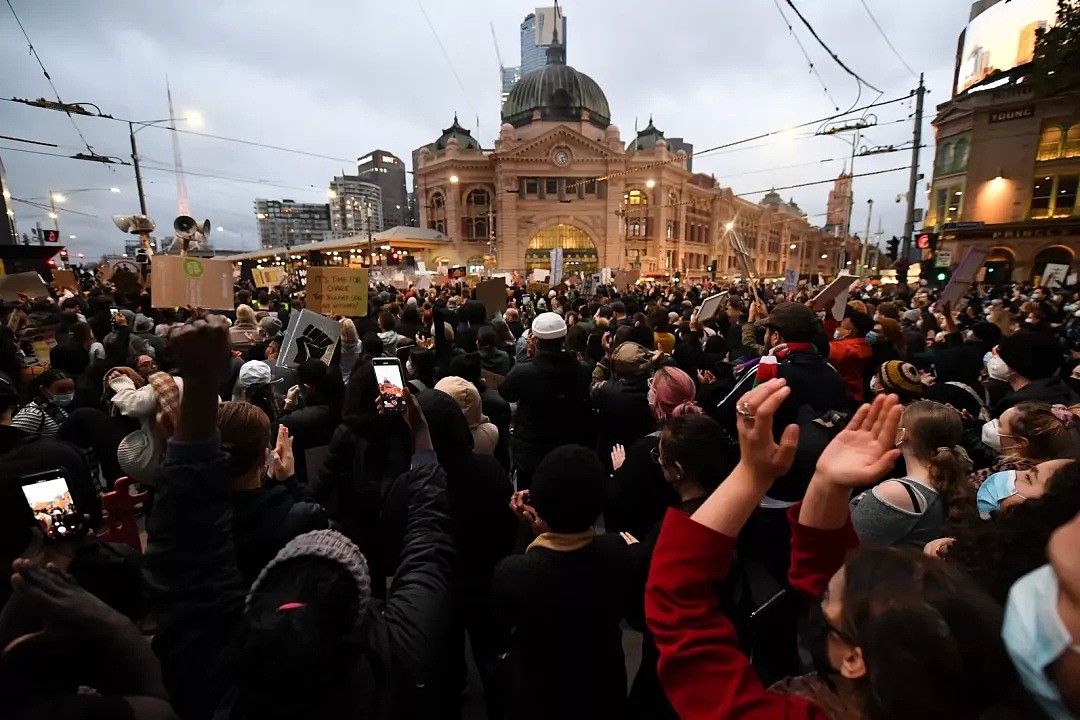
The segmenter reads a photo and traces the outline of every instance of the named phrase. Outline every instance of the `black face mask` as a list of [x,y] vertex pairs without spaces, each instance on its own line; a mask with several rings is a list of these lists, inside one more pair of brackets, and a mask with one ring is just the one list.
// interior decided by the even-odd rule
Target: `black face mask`
[[807,648],[817,675],[832,689],[836,689],[832,678],[840,672],[830,664],[828,649],[829,635],[836,631],[827,620],[822,609],[820,600],[813,602],[810,613],[808,629]]

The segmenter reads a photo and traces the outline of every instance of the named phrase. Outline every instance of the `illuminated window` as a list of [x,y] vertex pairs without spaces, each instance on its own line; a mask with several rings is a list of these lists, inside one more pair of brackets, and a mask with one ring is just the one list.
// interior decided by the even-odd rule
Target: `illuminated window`
[[1060,158],[1062,151],[1063,129],[1061,125],[1057,124],[1048,124],[1043,128],[1039,138],[1036,160],[1039,161],[1052,160]]
[[963,185],[952,185],[936,188],[934,194],[934,209],[933,224],[939,226],[946,223],[959,221],[963,207]]
[[1036,178],[1033,182],[1032,196],[1029,215],[1031,219],[1060,218],[1070,217],[1075,209],[1080,175],[1062,175],[1060,176],[1045,176]]
[[1063,146],[1062,158],[1067,158],[1080,157],[1080,122],[1074,124],[1068,129]]
[[627,205],[648,205],[648,199],[645,193],[640,190],[629,190],[624,195],[624,203]]

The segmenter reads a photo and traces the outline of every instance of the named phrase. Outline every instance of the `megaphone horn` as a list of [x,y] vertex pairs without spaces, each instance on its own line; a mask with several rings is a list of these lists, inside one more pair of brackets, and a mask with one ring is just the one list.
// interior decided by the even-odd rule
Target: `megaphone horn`
[[211,227],[209,219],[205,219],[201,227],[201,231],[204,236],[208,236],[210,233],[210,229]]
[[173,225],[174,231],[179,235],[188,235],[197,229],[197,223],[192,217],[185,215],[181,215],[176,218]]

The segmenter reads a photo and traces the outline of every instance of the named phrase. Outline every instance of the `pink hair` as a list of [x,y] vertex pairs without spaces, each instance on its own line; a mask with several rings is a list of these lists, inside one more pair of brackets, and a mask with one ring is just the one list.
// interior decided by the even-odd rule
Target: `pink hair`
[[653,375],[649,394],[650,406],[655,417],[659,420],[690,414],[702,414],[702,410],[694,401],[696,387],[692,378],[682,370],[672,367],[663,367]]

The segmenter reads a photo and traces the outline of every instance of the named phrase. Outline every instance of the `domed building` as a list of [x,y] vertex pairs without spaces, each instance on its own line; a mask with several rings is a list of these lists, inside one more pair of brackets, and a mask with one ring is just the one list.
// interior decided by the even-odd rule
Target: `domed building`
[[423,227],[448,234],[454,242],[428,266],[465,267],[470,275],[488,270],[527,272],[550,269],[551,249],[563,248],[563,277],[583,276],[606,268],[632,270],[669,278],[678,273],[688,281],[706,278],[712,265],[716,278],[741,275],[741,265],[724,234],[729,221],[738,229],[759,277],[783,277],[791,245],[806,244],[804,273],[835,274],[838,253],[830,247],[830,238],[806,223],[805,215],[785,204],[784,221],[773,224],[774,209],[737,197],[730,188],[721,188],[714,177],[688,171],[688,155],[673,151],[653,120],[625,145],[601,86],[590,76],[566,64],[564,48],[556,39],[547,52],[547,64],[521,78],[503,103],[500,131],[493,148],[482,148],[472,134],[455,120],[437,140],[413,151],[414,187]]

